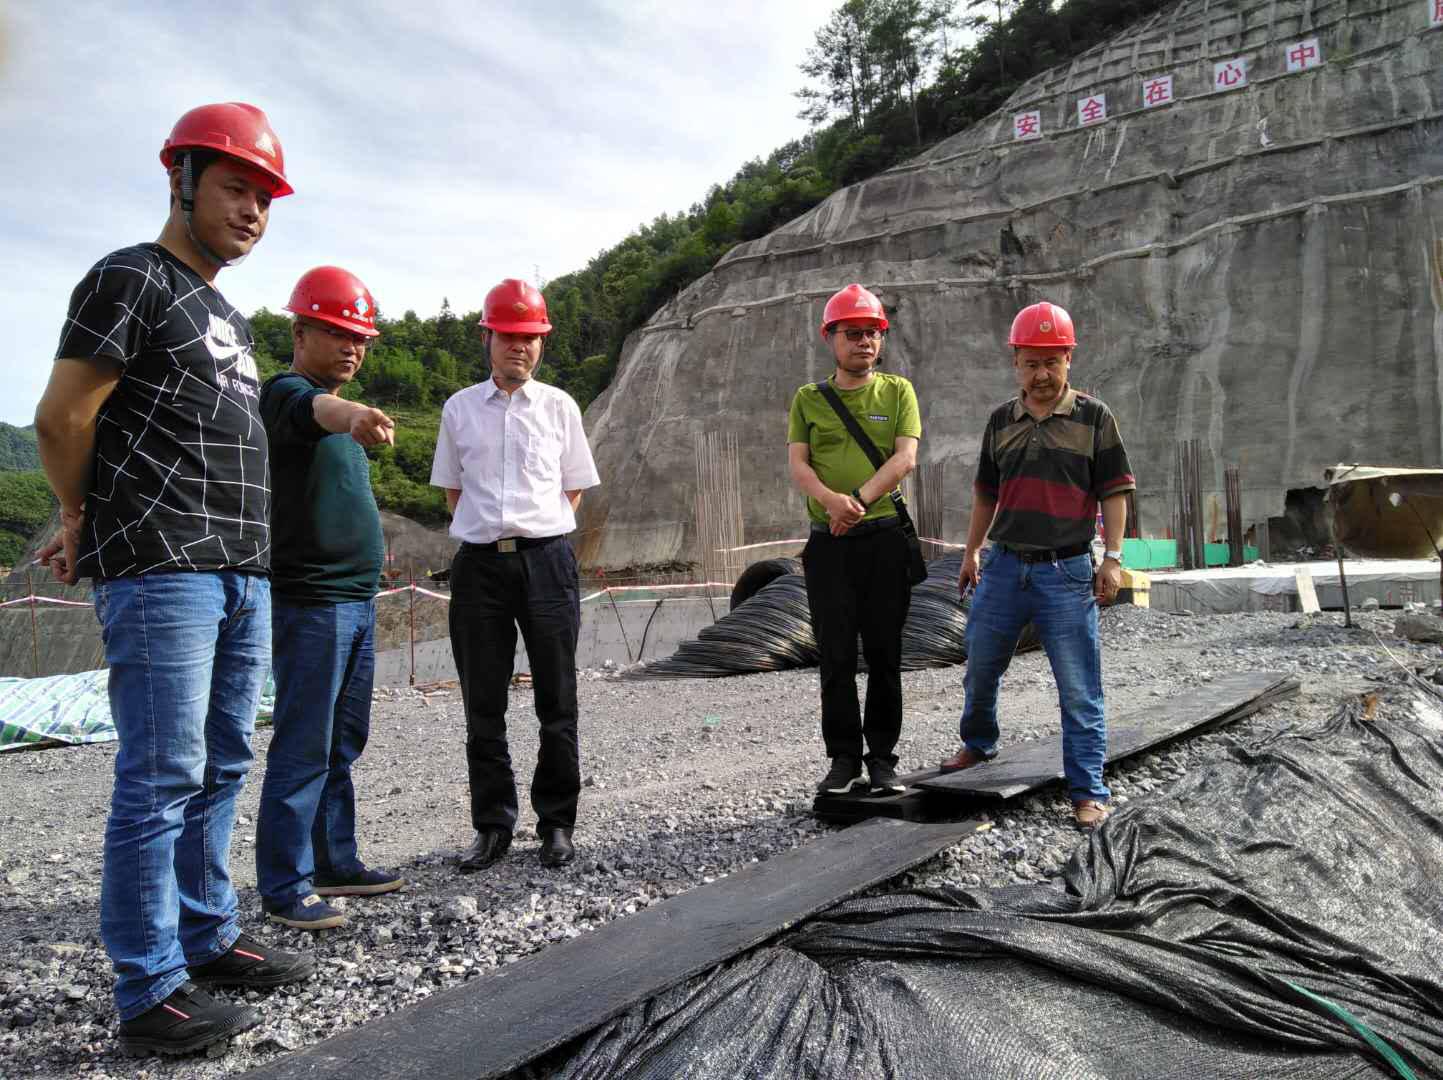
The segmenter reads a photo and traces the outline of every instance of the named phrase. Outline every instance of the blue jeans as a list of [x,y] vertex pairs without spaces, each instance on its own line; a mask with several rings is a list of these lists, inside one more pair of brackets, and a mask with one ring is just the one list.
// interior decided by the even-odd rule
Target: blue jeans
[[998,684],[1009,665],[1021,631],[1029,621],[1035,625],[1057,683],[1061,711],[1064,773],[1072,800],[1106,801],[1111,793],[1103,782],[1106,742],[1097,605],[1093,595],[1091,559],[1085,554],[1053,563],[1024,563],[1014,554],[994,544],[983,557],[983,573],[972,602],[966,629],[965,703],[959,727],[964,745],[987,758],[995,755],[999,734],[997,715]]
[[188,979],[187,965],[202,964],[224,953],[238,937],[236,896],[229,876],[228,859],[235,805],[252,759],[250,742],[259,697],[270,658],[270,592],[267,578],[230,571],[152,574],[97,582],[93,597],[106,652],[110,706],[119,741],[110,817],[106,826],[101,894],[101,933],[117,977],[114,993],[120,1020],[130,1019],[155,1006]]
[[375,601],[305,604],[275,599],[273,611],[273,670],[276,690],[274,724],[261,794],[256,849],[258,884],[266,910],[279,910],[314,892],[313,875],[343,875],[358,870],[352,767],[368,741],[374,672]]

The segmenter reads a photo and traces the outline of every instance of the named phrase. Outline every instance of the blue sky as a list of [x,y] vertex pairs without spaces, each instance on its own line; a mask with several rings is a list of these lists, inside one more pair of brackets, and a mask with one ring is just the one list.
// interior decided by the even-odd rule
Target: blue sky
[[276,202],[266,236],[245,264],[222,272],[217,286],[241,311],[282,307],[297,276],[318,263],[339,263],[364,278],[385,312],[433,315],[446,296],[459,311],[477,308],[488,286],[505,276],[561,276],[657,214],[685,209],[744,163],[805,132],[792,93],[803,81],[796,67],[836,0],[532,2],[291,4],[65,3],[24,0],[0,6],[0,143],[7,149],[0,177],[0,322],[6,341],[0,356],[0,420],[27,425],[45,382],[70,291],[89,266],[110,250],[158,236],[166,210],[166,185],[157,152],[178,115],[198,103],[244,99],[265,109],[282,142],[296,195]]

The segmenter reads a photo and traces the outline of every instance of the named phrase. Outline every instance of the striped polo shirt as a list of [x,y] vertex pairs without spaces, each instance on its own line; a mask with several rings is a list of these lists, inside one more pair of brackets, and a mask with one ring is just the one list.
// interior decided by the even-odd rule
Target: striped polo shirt
[[997,510],[989,535],[991,541],[1022,550],[1062,549],[1091,542],[1099,499],[1136,489],[1134,478],[1113,414],[1102,401],[1069,388],[1049,415],[1038,422],[1017,397],[993,410],[983,438],[974,487],[979,495],[997,501]]

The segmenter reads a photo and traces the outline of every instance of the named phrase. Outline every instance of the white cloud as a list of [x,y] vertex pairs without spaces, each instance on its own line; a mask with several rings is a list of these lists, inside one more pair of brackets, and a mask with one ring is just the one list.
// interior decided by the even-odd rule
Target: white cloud
[[802,81],[796,65],[837,0],[734,0],[730,4],[596,0],[590,3],[355,3],[320,6],[257,2],[219,7],[158,3],[49,5],[36,1],[0,10],[0,137],[8,164],[0,174],[0,239],[6,286],[0,293],[0,324],[6,328],[0,420],[28,424],[46,378],[70,291],[89,266],[110,250],[158,235],[167,202],[158,148],[181,111],[208,101],[246,100],[264,107],[282,140],[296,196],[276,202],[268,234],[245,265],[222,273],[217,285],[241,311],[281,307],[300,272],[319,263],[339,263],[366,279],[385,311],[434,314],[445,296],[460,310],[477,307],[487,287],[504,276],[568,273],[645,221],[686,208],[745,163],[804,133],[792,93]]

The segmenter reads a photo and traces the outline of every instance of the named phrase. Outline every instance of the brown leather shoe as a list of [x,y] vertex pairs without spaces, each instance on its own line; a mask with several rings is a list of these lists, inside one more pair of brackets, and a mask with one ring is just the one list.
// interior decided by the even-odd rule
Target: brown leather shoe
[[1074,817],[1078,827],[1087,830],[1092,830],[1102,823],[1110,813],[1107,804],[1092,800],[1082,800],[1074,802]]
[[986,762],[988,759],[964,745],[958,753],[942,761],[940,765],[940,770],[945,773],[959,771]]

